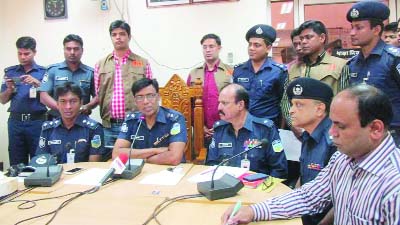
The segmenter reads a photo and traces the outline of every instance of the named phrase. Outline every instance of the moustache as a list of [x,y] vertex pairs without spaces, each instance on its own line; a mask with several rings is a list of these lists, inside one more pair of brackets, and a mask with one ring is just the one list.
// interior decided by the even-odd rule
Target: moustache
[[225,113],[221,110],[220,110],[217,112],[221,115],[225,115]]

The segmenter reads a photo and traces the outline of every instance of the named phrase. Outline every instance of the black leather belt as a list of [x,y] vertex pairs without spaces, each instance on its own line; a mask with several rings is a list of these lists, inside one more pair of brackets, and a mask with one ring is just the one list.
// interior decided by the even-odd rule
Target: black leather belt
[[111,118],[110,121],[111,123],[115,123],[122,124],[124,121],[124,119],[119,119]]
[[15,113],[11,112],[9,118],[20,121],[27,121],[42,120],[46,120],[46,113],[35,114],[23,113]]

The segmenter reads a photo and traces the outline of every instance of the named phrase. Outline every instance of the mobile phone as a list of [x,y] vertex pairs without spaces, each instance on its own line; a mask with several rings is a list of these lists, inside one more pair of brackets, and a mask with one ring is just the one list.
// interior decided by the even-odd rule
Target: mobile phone
[[21,78],[19,77],[11,77],[11,78],[15,84],[20,84],[21,82]]
[[66,171],[64,171],[64,173],[69,175],[74,174],[84,169],[84,168],[77,167]]
[[260,180],[265,179],[269,176],[268,175],[261,173],[255,173],[257,174],[252,174],[244,177],[243,179],[250,182]]

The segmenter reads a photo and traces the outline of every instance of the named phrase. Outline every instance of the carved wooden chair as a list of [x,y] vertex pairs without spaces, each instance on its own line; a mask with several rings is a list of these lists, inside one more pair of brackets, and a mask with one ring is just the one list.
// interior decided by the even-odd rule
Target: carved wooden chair
[[160,92],[162,106],[173,109],[182,113],[185,117],[188,137],[188,141],[185,150],[185,155],[187,162],[201,163],[205,160],[206,154],[206,150],[204,147],[204,133],[203,126],[204,122],[202,100],[202,88],[200,80],[196,81],[195,86],[189,87],[186,84],[178,74],[174,74],[164,87],[160,87],[159,94]]

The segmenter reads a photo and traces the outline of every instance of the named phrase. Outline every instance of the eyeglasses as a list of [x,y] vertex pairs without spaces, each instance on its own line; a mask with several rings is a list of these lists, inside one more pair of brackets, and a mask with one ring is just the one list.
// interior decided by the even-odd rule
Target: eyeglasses
[[270,175],[267,179],[266,178],[262,184],[262,191],[272,191],[267,189],[271,188],[274,184],[273,177],[271,176]]
[[134,97],[135,101],[138,102],[143,102],[146,98],[149,102],[150,101],[154,100],[157,96],[157,93],[152,93],[150,94],[142,95],[138,95]]

